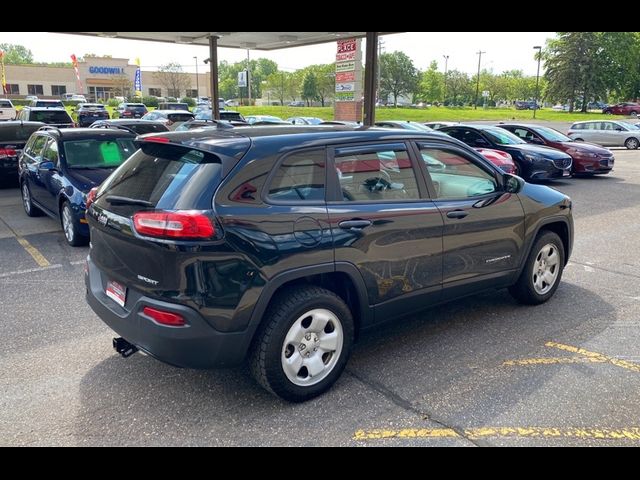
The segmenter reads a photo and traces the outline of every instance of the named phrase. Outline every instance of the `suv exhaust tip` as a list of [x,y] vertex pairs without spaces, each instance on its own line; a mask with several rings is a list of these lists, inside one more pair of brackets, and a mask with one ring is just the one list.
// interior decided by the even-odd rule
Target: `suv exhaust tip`
[[124,358],[126,358],[132,355],[138,351],[138,348],[132,344],[131,344],[123,338],[120,337],[112,339],[113,348]]

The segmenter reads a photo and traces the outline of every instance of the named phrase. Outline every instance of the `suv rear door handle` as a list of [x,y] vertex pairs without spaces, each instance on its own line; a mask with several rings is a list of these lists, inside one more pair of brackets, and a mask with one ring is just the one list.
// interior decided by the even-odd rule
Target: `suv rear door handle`
[[343,221],[338,224],[340,228],[345,229],[361,229],[371,225],[373,223],[369,220],[346,220],[348,221]]
[[448,218],[461,219],[465,217],[469,214],[467,211],[463,210],[454,210],[449,212],[448,211],[447,216]]

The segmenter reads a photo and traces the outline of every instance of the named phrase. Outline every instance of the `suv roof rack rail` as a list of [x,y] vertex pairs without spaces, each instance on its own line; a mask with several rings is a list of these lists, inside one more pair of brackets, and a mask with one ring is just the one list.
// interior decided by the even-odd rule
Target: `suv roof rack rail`
[[62,134],[61,130],[57,127],[52,125],[45,125],[41,127],[37,130],[40,131],[52,130],[54,131],[61,135],[63,135]]
[[103,124],[90,128],[100,128],[115,129],[124,130],[137,135],[139,134],[136,132],[131,128],[124,125],[112,124]]

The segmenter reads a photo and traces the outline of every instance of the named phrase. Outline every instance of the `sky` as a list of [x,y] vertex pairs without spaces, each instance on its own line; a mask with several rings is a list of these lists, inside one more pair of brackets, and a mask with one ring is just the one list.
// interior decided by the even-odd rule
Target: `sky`
[[[534,45],[545,46],[546,39],[555,37],[554,32],[408,32],[399,34],[381,36],[384,52],[402,51],[412,59],[415,66],[421,70],[426,70],[432,60],[437,60],[440,71],[444,70],[444,55],[448,55],[448,70],[456,69],[471,74],[476,73],[478,66],[478,51],[482,51],[481,68],[492,70],[496,73],[514,69],[522,70],[526,75],[536,75],[537,63],[534,59]],[[199,72],[208,67],[201,61],[209,56],[208,47],[95,37],[80,36],[39,32],[0,32],[0,43],[21,44],[32,51],[35,61],[50,62],[69,62],[71,53],[80,56],[89,53],[131,59],[131,64],[136,56],[140,58],[143,69],[152,70],[171,61],[179,61],[185,71],[194,72],[196,67],[194,56],[198,58]],[[301,47],[266,52],[255,50],[250,51],[250,58],[264,57],[276,61],[280,69],[289,71],[320,63],[332,63],[335,59],[335,43]],[[219,48],[219,59],[232,63],[246,59],[246,50]]]

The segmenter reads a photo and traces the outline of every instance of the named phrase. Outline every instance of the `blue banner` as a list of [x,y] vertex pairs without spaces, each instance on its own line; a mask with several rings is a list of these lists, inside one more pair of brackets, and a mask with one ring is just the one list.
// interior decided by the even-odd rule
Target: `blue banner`
[[142,96],[141,72],[141,70],[139,66],[135,73],[134,86],[134,88],[136,96]]

